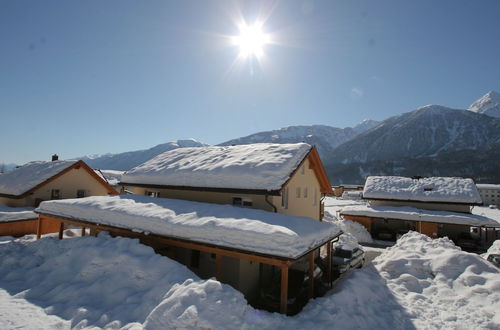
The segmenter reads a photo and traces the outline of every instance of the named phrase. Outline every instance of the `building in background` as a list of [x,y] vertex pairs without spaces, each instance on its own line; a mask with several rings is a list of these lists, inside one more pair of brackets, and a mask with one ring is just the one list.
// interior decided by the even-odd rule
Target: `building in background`
[[369,205],[352,206],[343,208],[339,213],[343,218],[358,222],[366,227],[374,238],[394,240],[399,236],[411,230],[417,231],[434,238],[447,236],[460,246],[473,251],[486,249],[496,238],[496,230],[500,225],[496,220],[483,216],[471,214],[472,207],[483,204],[478,191],[472,179],[448,177],[411,178],[403,177],[381,176],[372,176],[367,178],[362,198],[368,201]]
[[483,203],[483,205],[487,206],[490,205],[494,205],[498,207],[500,207],[500,184],[478,184],[475,186],[477,186],[479,193]]

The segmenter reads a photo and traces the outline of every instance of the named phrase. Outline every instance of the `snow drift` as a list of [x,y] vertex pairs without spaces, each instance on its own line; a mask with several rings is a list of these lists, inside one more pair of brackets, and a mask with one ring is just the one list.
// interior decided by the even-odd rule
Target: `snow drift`
[[236,329],[440,329],[444,328],[465,329],[498,329],[500,325],[500,273],[496,268],[477,255],[463,252],[447,239],[432,239],[411,231],[379,256],[372,265],[353,272],[324,297],[311,301],[300,314],[292,317],[260,311],[249,306],[241,294],[229,286],[212,279],[202,280],[181,265],[167,258],[154,254],[152,249],[141,245],[137,240],[110,237],[106,235],[60,240],[47,238],[34,242],[19,240],[0,243],[0,328],[15,328],[33,316],[29,312],[25,317],[20,311],[36,311],[36,322],[31,327],[60,329],[94,327],[113,329]]

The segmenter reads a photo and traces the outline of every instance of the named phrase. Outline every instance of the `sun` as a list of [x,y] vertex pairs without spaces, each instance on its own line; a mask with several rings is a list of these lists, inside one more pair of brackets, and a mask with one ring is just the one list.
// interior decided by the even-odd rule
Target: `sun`
[[262,25],[255,23],[257,24],[251,25],[243,24],[239,26],[240,34],[237,36],[233,37],[233,44],[238,45],[240,50],[239,57],[246,58],[252,56],[259,58],[263,55],[263,47],[271,42],[270,36],[262,31]]

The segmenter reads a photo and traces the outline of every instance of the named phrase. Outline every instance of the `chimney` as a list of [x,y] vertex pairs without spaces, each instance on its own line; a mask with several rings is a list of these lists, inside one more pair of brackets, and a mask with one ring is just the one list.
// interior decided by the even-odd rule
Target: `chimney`
[[52,157],[52,161],[57,161],[58,159],[58,155],[57,154],[53,154]]

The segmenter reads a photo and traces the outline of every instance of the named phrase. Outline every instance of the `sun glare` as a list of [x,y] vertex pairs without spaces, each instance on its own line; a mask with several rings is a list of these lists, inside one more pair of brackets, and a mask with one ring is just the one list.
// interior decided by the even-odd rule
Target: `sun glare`
[[263,54],[263,46],[271,42],[269,35],[265,34],[262,30],[261,25],[258,24],[250,25],[251,26],[244,24],[240,26],[240,35],[233,37],[233,43],[238,46],[240,50],[240,57],[246,58],[250,56],[254,56],[260,58]]

